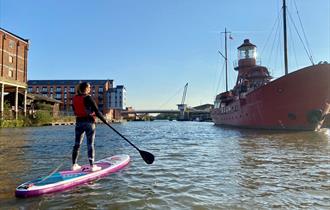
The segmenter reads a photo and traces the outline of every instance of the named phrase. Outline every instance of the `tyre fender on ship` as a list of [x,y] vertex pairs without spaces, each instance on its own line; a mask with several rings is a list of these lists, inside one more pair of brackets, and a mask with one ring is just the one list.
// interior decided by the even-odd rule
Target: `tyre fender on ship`
[[322,118],[322,110],[318,109],[314,109],[316,110],[312,110],[308,112],[307,113],[307,119],[309,123],[314,124],[319,122]]

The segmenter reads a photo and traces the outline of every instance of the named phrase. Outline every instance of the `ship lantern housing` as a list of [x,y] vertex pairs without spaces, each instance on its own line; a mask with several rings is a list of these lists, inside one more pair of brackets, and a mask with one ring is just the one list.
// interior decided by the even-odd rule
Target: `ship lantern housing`
[[237,48],[238,50],[238,60],[239,58],[238,65],[240,67],[244,67],[255,66],[256,64],[256,58],[257,56],[256,47],[254,44],[250,43],[249,39],[245,39],[243,44]]

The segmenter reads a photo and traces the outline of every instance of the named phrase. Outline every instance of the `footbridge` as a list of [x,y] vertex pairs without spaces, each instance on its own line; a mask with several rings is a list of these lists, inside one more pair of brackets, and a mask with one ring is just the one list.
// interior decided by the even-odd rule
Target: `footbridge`
[[[178,110],[124,110],[120,112],[123,114],[159,114],[163,113],[170,114],[180,114],[180,111]],[[197,114],[210,113],[210,110],[200,110],[190,109],[192,110],[187,110],[184,112],[188,112],[193,114]]]
[[142,119],[149,115],[150,114],[160,114],[177,115],[177,120],[183,121],[190,120],[206,121],[210,120],[210,109],[206,109],[202,110],[188,108],[182,112],[182,110],[164,110],[156,109],[136,110],[132,110],[134,109],[128,110],[122,110],[121,113],[122,117],[124,117],[124,119],[134,119],[134,120],[138,119]]

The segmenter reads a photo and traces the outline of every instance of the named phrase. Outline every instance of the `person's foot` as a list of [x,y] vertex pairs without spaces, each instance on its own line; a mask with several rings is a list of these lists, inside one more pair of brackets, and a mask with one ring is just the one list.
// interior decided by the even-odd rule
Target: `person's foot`
[[102,168],[96,165],[92,165],[94,166],[91,166],[91,171],[93,171],[93,172],[101,170]]
[[74,171],[82,169],[81,168],[81,166],[77,164],[73,164],[72,168],[70,168]]

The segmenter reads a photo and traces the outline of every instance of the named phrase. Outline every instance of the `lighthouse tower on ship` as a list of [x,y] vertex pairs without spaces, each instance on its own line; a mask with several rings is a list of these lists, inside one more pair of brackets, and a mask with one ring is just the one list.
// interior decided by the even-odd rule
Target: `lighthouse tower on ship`
[[270,82],[271,77],[266,67],[260,66],[256,64],[256,60],[257,52],[255,44],[250,43],[249,39],[245,39],[243,44],[238,47],[238,66],[234,69],[238,71],[238,75],[236,85],[234,88],[235,94],[243,98],[246,93],[251,91],[261,86]]

